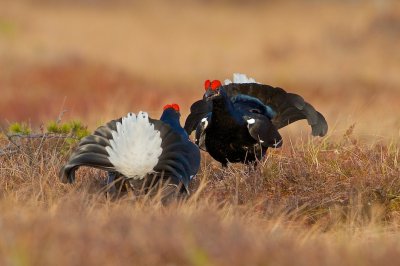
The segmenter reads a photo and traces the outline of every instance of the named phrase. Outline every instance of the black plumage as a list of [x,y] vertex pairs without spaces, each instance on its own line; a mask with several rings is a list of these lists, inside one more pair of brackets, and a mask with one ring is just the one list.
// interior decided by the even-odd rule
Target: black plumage
[[196,144],[211,155],[215,159],[225,165],[229,162],[237,162],[248,163],[262,158],[269,147],[281,147],[282,139],[277,130],[300,119],[306,119],[312,128],[312,136],[324,136],[327,132],[328,126],[325,118],[300,96],[296,94],[288,93],[282,89],[256,83],[232,83],[224,86],[218,81],[206,81],[206,91],[202,100],[195,102],[192,106],[184,127],[188,134],[196,129]]
[[[200,153],[198,147],[190,141],[188,136],[181,126],[179,122],[180,115],[178,106],[174,104],[166,106],[160,120],[148,118],[149,122],[154,125],[154,129],[160,132],[162,154],[158,157],[158,161],[151,172],[144,179],[151,179],[153,184],[155,180],[168,180],[169,183],[179,186],[181,183],[187,192],[189,183],[198,170],[200,165]],[[121,123],[122,118],[108,122],[106,125],[97,128],[93,134],[83,138],[65,166],[61,168],[60,175],[61,181],[67,183],[72,183],[75,179],[75,171],[81,166],[88,166],[106,170],[113,179],[122,175],[111,162],[106,147],[111,146],[110,142],[113,138],[112,132],[117,130],[117,123]]]

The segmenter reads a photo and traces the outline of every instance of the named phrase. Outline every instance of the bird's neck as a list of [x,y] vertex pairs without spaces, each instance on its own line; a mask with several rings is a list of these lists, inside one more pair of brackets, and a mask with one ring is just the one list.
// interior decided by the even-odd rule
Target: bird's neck
[[174,115],[169,114],[166,112],[164,112],[160,118],[160,120],[170,125],[170,126],[177,127],[181,127],[179,120],[179,117],[175,117]]
[[216,98],[213,100],[212,123],[217,124],[223,123],[223,124],[227,125],[231,123],[236,124],[234,123],[238,123],[237,115],[236,115],[234,107],[228,96],[223,92],[221,96],[221,97]]
[[182,137],[187,138],[188,138],[188,136],[186,132],[182,127],[179,120],[179,115],[170,113],[168,111],[164,111],[161,117],[160,116],[160,120],[169,125],[173,130],[174,131],[182,136]]

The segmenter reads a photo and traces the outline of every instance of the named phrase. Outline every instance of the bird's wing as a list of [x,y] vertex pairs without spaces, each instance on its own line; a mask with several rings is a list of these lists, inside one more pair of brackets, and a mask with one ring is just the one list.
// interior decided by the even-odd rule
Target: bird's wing
[[326,135],[328,128],[327,122],[322,114],[315,110],[315,108],[304,100],[301,96],[292,93],[288,93],[284,90],[280,88],[262,84],[254,83],[244,83],[240,84],[236,83],[232,83],[224,86],[223,87],[230,98],[234,97],[238,95],[246,95],[254,97],[260,100],[265,105],[271,108],[275,112],[275,116],[272,118],[272,122],[276,127],[278,129],[298,120],[303,119],[307,119],[308,123],[312,128],[312,135],[317,136],[322,136]]
[[[199,147],[198,147],[193,143],[190,141],[188,141],[187,148],[187,154],[189,154],[188,159],[191,166],[191,170],[188,173],[190,174],[189,179],[192,179],[197,173],[200,167],[200,161],[201,159]],[[186,184],[185,186],[187,189],[188,184]]]
[[238,95],[231,98],[235,111],[239,113],[246,123],[250,134],[255,140],[259,141],[262,146],[267,147],[280,147],[282,144],[282,139],[279,133],[274,125],[272,124],[271,119],[275,114],[273,110],[269,107],[265,105],[258,99],[247,95]]
[[254,97],[247,95],[240,94],[230,98],[236,111],[237,111],[242,114],[253,113],[260,114],[264,115],[270,119],[272,119],[275,115],[276,117],[276,112],[269,106],[266,105],[258,99]]
[[163,121],[148,119],[154,124],[154,128],[160,131],[160,136],[162,140],[161,146],[163,150],[158,162],[154,169],[154,170],[162,175],[169,177],[177,184],[182,182],[188,193],[188,186],[191,179],[197,172],[200,166],[200,152],[196,145],[195,145],[187,138],[182,137],[181,135],[177,133],[167,124],[162,122]]
[[106,147],[111,145],[109,140],[112,139],[112,131],[116,129],[116,123],[121,122],[121,118],[117,120],[113,120],[107,123],[107,124],[96,129],[93,135],[90,135],[82,139],[78,145],[77,149],[72,153],[69,160],[66,165],[62,167],[59,174],[60,178],[63,183],[72,183],[75,179],[75,171],[81,166],[88,166],[104,170],[111,171],[115,171],[115,168],[109,160],[108,158],[109,154],[106,150]]
[[247,123],[247,127],[250,135],[264,147],[270,147],[277,148],[282,145],[282,138],[275,126],[271,122],[269,118],[263,115],[254,113],[248,114],[243,116],[243,117]]
[[208,102],[204,100],[199,100],[192,104],[192,105],[190,109],[190,113],[185,122],[184,128],[189,135],[195,130],[203,118],[207,117],[208,114],[212,112],[212,101]]

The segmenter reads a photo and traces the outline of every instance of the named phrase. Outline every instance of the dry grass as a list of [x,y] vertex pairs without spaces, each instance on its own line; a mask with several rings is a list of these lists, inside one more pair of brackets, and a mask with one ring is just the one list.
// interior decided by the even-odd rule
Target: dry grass
[[399,149],[398,145],[367,145],[359,143],[349,132],[342,142],[332,142],[327,138],[320,140],[300,140],[283,150],[272,152],[254,169],[239,165],[233,165],[223,170],[205,154],[201,170],[192,186],[191,196],[187,200],[163,206],[158,198],[141,197],[134,199],[127,196],[116,201],[107,199],[101,189],[104,183],[104,174],[97,170],[81,169],[76,185],[62,185],[57,178],[57,172],[66,158],[65,142],[58,140],[46,141],[44,146],[38,141],[27,141],[18,152],[0,157],[0,214],[0,262],[4,265],[86,265],[99,264],[103,265],[135,263],[141,265],[263,265],[267,264],[298,265],[379,265],[393,262],[400,252],[399,232],[400,190]]
[[[399,165],[400,109],[400,54],[398,50],[400,6],[393,1],[276,1],[260,2],[195,1],[165,3],[155,0],[146,5],[130,1],[114,5],[107,1],[0,1],[0,125],[4,128],[12,121],[29,121],[36,130],[49,119],[55,119],[62,110],[69,110],[62,119],[79,118],[91,128],[130,111],[147,110],[156,118],[165,103],[178,102],[182,107],[184,118],[191,103],[202,96],[202,81],[207,78],[225,78],[237,71],[247,73],[259,80],[301,94],[327,117],[331,131],[324,139],[308,139],[309,130],[304,122],[284,128],[284,148],[270,152],[254,169],[237,164],[223,170],[207,155],[203,153],[202,167],[191,188],[191,198],[163,207],[158,197],[122,198],[112,202],[103,194],[104,174],[92,169],[81,169],[75,185],[60,184],[57,174],[69,151],[63,140],[26,142],[16,153],[0,156],[0,265],[167,265],[395,265],[400,252],[400,169]],[[9,144],[4,136],[0,138],[0,149]]]

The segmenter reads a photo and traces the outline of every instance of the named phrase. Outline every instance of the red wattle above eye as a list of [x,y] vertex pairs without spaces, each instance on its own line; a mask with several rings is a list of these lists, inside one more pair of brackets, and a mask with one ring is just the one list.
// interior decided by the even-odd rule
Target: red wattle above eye
[[163,109],[164,110],[171,108],[178,112],[180,111],[180,108],[178,104],[168,104],[164,106]]
[[210,80],[206,80],[204,84],[205,91],[206,90],[211,86],[211,81]]
[[164,110],[165,110],[172,107],[170,104],[168,104],[164,106],[163,109]]
[[213,80],[211,84],[212,91],[213,90],[217,90],[216,89],[222,86],[221,82],[218,80]]
[[180,108],[178,104],[173,104],[171,105],[174,110],[178,112],[180,111]]

